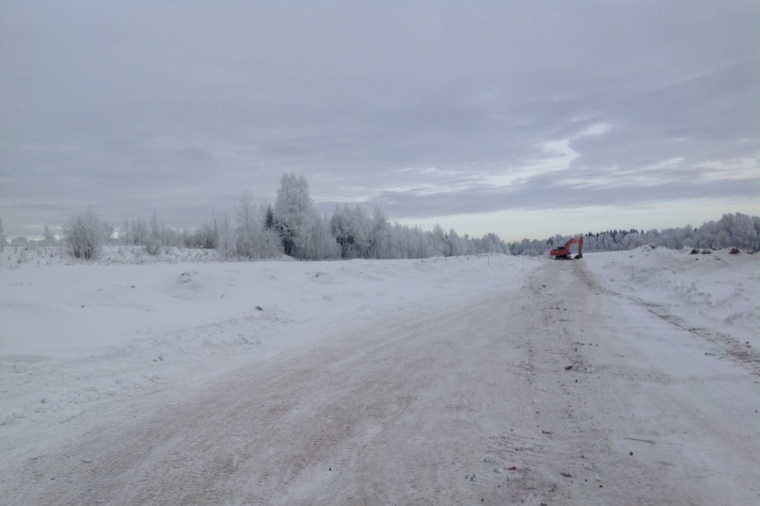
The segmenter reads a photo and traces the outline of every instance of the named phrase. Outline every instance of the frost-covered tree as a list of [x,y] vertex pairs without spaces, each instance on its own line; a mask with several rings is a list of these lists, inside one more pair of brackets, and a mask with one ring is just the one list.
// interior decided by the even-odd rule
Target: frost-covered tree
[[145,221],[141,219],[135,219],[137,220],[126,221],[124,225],[123,236],[122,240],[125,244],[139,246],[147,244],[150,236],[149,237],[148,227]]
[[114,226],[107,222],[103,222],[102,225],[103,239],[105,245],[113,241],[116,230]]
[[390,244],[390,250],[389,257],[391,258],[402,259],[409,258],[408,251],[408,237],[403,226],[397,223],[393,223],[389,228]]
[[[272,258],[281,256],[283,253],[283,248],[278,233],[274,227],[267,227],[266,222],[266,213],[267,209],[262,209],[265,217],[263,227],[260,231],[261,245],[260,252],[260,258]],[[271,205],[267,208],[271,210]]]
[[207,241],[201,239],[202,232],[198,231],[194,233],[182,230],[175,230],[162,224],[158,218],[158,214],[155,210],[151,215],[151,219],[147,222],[143,219],[125,220],[123,227],[119,232],[119,241],[125,245],[143,246],[149,254],[156,255],[160,253],[162,247],[185,247]]
[[476,253],[511,254],[508,245],[494,233],[488,233],[478,240],[476,240]]
[[[678,228],[671,228],[660,230],[654,229],[645,231],[636,229],[624,230],[614,230],[603,232],[585,234],[584,251],[617,251],[631,249],[648,244],[652,244],[672,249],[693,248],[721,248],[734,247],[750,249],[756,251],[760,250],[760,217],[736,213],[734,214],[724,214],[720,220],[707,222],[695,229],[690,225]],[[550,248],[562,243],[568,238],[561,236],[555,236],[548,241],[546,246],[535,247],[535,243],[526,239],[519,243],[513,243],[511,247],[514,254],[543,254]]]
[[183,235],[183,240],[182,242],[184,247],[204,249],[215,249],[217,246],[218,235],[216,218],[214,214],[211,222],[204,223],[199,229],[191,232],[185,231]]
[[244,191],[235,210],[235,232],[236,251],[238,255],[252,259],[261,259],[274,257],[281,254],[281,249],[277,233],[272,227],[266,228],[266,210],[258,209],[254,206],[253,197],[249,191]]
[[434,255],[431,251],[430,242],[424,231],[419,227],[416,226],[408,230],[409,258],[428,258]]
[[251,258],[254,256],[257,229],[259,228],[259,221],[255,211],[252,194],[246,190],[242,195],[235,209],[235,228],[236,250],[237,254]]
[[[693,231],[690,225],[685,227],[665,229],[661,231],[653,233],[656,238],[648,242],[672,249],[682,249],[687,243]],[[622,247],[616,249],[623,249]]]
[[436,224],[428,237],[430,246],[430,249],[433,256],[450,256],[451,254],[450,246],[448,238],[443,229],[439,224]]
[[298,250],[298,258],[313,260],[322,260],[340,258],[340,249],[337,242],[330,232],[330,220],[314,213],[309,216],[306,223],[303,244]]
[[[414,244],[417,250],[429,248],[419,246],[421,241],[429,245],[430,239],[426,233],[419,229],[414,231],[405,226],[390,224],[382,208],[378,205],[374,208],[371,216],[360,206],[352,207],[346,205],[337,208],[330,220],[330,230],[340,248],[340,256],[345,259],[356,258],[373,258],[377,259],[400,258],[410,258],[416,254],[410,252],[410,244]],[[418,235],[417,240],[410,240],[413,235]]]
[[227,212],[225,212],[219,222],[217,232],[217,250],[221,258],[227,259],[234,256],[236,247],[233,226]]
[[634,232],[632,233],[628,233],[623,239],[623,245],[626,250],[634,249],[643,245],[647,244],[646,238],[642,234],[638,232]]
[[317,214],[309,194],[309,186],[304,176],[289,173],[282,176],[273,212],[274,216],[275,227],[280,237],[285,254],[300,259],[311,259],[322,256],[324,252],[322,247],[327,245],[331,237],[328,227],[323,226],[322,218]]
[[157,212],[154,211],[151,218],[148,236],[144,245],[147,252],[151,255],[157,255],[160,251],[162,246],[166,245],[162,231],[162,227],[159,222]]
[[369,243],[369,255],[371,258],[384,259],[391,258],[391,227],[381,206],[375,206],[373,209]]
[[275,230],[275,225],[274,212],[271,205],[266,206],[265,214],[264,225],[266,229],[271,230]]
[[340,248],[340,256],[345,259],[358,258],[367,258],[370,256],[371,236],[373,226],[372,221],[369,216],[363,208],[357,206],[352,208],[345,204],[343,207],[336,210],[330,220],[330,231]]
[[447,236],[448,242],[448,248],[451,256],[461,256],[467,254],[467,246],[466,241],[459,236],[454,229],[450,229],[450,230]]
[[760,216],[753,216],[752,219],[754,226],[756,234],[755,235],[755,240],[752,247],[752,251],[760,251]]
[[2,218],[0,218],[0,252],[3,251],[6,241],[5,235]]
[[101,252],[104,239],[104,224],[92,210],[88,210],[71,221],[64,229],[64,240],[70,253],[77,258],[88,260],[96,258]]
[[313,212],[313,204],[310,197],[308,184],[303,175],[296,175],[292,173],[284,174],[281,178],[274,209],[276,228],[280,236],[285,254],[294,256],[296,252],[296,242],[302,243],[307,216]]
[[726,231],[728,237],[727,244],[723,244],[719,247],[730,247],[749,248],[754,249],[758,236],[758,232],[755,227],[755,222],[752,217],[739,213],[733,215],[729,214],[724,214],[720,221],[720,228]]
[[150,223],[149,238],[145,248],[153,249],[159,252],[161,247],[176,247],[181,246],[182,240],[181,242],[182,233],[161,223],[159,220],[157,212],[154,211]]
[[43,234],[43,241],[46,246],[50,246],[55,244],[56,240],[55,237],[50,230],[49,226],[46,224],[44,225]]

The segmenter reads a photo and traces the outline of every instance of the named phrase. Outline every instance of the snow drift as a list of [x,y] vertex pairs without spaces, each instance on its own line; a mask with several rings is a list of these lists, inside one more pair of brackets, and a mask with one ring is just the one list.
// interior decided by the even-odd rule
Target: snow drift
[[[56,249],[6,249],[0,258],[0,453],[0,492],[19,505],[60,496],[59,484],[68,483],[72,501],[117,501],[125,504],[203,502],[160,487],[156,470],[176,458],[198,473],[221,473],[197,492],[211,501],[234,503],[347,504],[361,496],[370,501],[442,503],[461,501],[552,501],[565,504],[614,503],[634,496],[653,505],[715,500],[719,482],[732,484],[719,495],[726,504],[742,504],[758,496],[751,482],[756,435],[758,352],[760,256],[719,251],[706,255],[643,246],[630,252],[590,253],[583,260],[566,262],[503,255],[401,260],[221,262],[205,251],[168,249],[156,258],[128,248],[107,248],[98,264],[81,263],[59,255]],[[250,423],[245,441],[228,424]],[[241,472],[260,476],[258,484],[242,479]],[[704,476],[697,487],[688,481],[695,472]],[[689,464],[672,464],[678,454]],[[641,481],[625,485],[632,473]],[[216,457],[191,457],[213,451]]]

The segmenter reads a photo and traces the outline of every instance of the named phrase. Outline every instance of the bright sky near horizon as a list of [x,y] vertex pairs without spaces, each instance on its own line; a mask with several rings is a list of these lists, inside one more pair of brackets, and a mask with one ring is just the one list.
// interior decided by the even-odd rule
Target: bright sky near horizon
[[88,207],[117,228],[127,219],[157,217],[171,227],[196,227],[234,205],[245,188],[261,203],[274,202],[281,175],[289,171],[305,175],[318,210],[330,214],[338,204],[381,205],[390,220],[426,227],[436,224],[475,236],[493,231],[508,240],[603,230],[697,225],[732,211],[760,215],[760,9],[756,0],[518,1],[220,1],[176,0],[153,2],[83,0],[39,2],[0,0],[0,213],[7,236],[40,236],[45,223],[54,231]]

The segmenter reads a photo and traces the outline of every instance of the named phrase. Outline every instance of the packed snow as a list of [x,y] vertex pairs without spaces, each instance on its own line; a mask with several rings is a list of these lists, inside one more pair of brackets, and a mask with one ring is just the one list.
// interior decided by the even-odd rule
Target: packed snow
[[457,504],[467,501],[489,504],[717,504],[760,503],[760,336],[760,256],[723,250],[701,254],[645,246],[631,251],[585,254],[583,260],[565,261],[500,255],[401,260],[219,262],[212,251],[168,249],[155,258],[136,248],[108,247],[96,263],[74,261],[55,248],[6,248],[0,255],[0,496],[5,504]]
[[760,256],[752,255],[745,252],[731,253],[731,248],[716,250],[703,249],[697,250],[684,249],[679,251],[645,246],[634,251],[626,252],[593,254],[590,267],[617,292],[637,298],[645,302],[664,306],[672,317],[679,317],[693,327],[703,326],[726,332],[743,343],[750,343],[754,349],[760,349],[760,266]]

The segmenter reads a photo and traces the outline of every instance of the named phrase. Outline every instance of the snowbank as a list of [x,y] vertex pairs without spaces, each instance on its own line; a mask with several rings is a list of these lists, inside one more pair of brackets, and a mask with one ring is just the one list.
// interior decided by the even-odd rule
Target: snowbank
[[[2,485],[22,497],[52,482],[33,483],[38,464],[63,487],[67,476],[92,475],[90,450],[67,452],[95,434],[103,435],[106,449],[123,436],[119,429],[135,419],[137,431],[153,412],[169,412],[166,425],[173,425],[175,410],[184,406],[186,419],[194,421],[198,398],[211,425],[224,425],[229,409],[251,410],[258,417],[254,398],[275,410],[273,418],[262,417],[264,425],[289,421],[272,403],[297,394],[305,407],[302,422],[311,428],[315,411],[324,427],[366,427],[357,437],[358,445],[377,432],[376,420],[360,415],[378,402],[384,390],[390,415],[402,413],[419,393],[418,413],[409,408],[408,428],[400,424],[397,444],[404,447],[418,435],[436,442],[444,421],[481,428],[493,424],[497,438],[470,481],[481,491],[494,454],[500,467],[491,479],[506,481],[513,471],[549,469],[559,456],[563,466],[560,481],[589,470],[572,437],[597,448],[602,469],[618,469],[617,452],[635,465],[629,442],[637,442],[636,459],[651,453],[646,469],[675,453],[689,460],[709,450],[730,462],[731,451],[757,439],[751,429],[754,377],[757,361],[759,255],[700,254],[649,247],[625,252],[589,253],[580,261],[560,262],[543,257],[479,256],[420,260],[301,262],[293,261],[219,262],[210,251],[165,250],[154,258],[135,248],[108,248],[97,263],[76,262],[54,249],[6,249],[0,256],[0,444]],[[507,444],[509,421],[531,444]],[[718,334],[741,341],[739,351],[709,341]],[[468,454],[475,446],[458,434],[447,434]],[[321,378],[333,391],[307,388],[311,377]],[[526,490],[533,495],[538,475],[523,474]],[[683,470],[662,467],[650,475],[667,477]],[[104,479],[116,483],[125,478],[105,468]],[[264,378],[281,390],[262,388],[251,378]],[[299,447],[303,445],[286,430],[278,436]],[[386,363],[368,375],[383,349]],[[333,423],[332,417],[355,412],[360,416]],[[741,358],[738,365],[717,355],[718,351]],[[738,434],[725,452],[723,434]],[[487,374],[467,376],[488,362]],[[541,453],[557,433],[558,446]],[[736,497],[751,489],[741,481]],[[132,443],[126,438],[118,443],[125,452]],[[300,372],[305,384],[290,384]],[[735,483],[749,473],[731,473]],[[194,435],[205,446],[207,432]],[[542,430],[534,436],[530,432],[540,421]],[[548,488],[554,477],[538,480]],[[417,392],[420,381],[431,388]],[[425,464],[421,475],[436,468]],[[220,385],[238,389],[222,393]],[[444,413],[440,421],[427,413]],[[471,407],[479,395],[481,408]]]
[[58,248],[7,248],[0,256],[0,312],[3,316],[0,335],[0,425],[61,421],[105,401],[180,385],[187,389],[250,361],[263,360],[280,350],[306,344],[331,324],[449,303],[459,297],[517,286],[540,262],[505,256],[480,256],[418,260],[298,262],[294,261],[218,262],[213,252],[170,249],[153,258],[140,248],[108,247],[97,262],[85,263],[61,254]]
[[591,270],[617,291],[650,303],[666,307],[668,312],[695,326],[707,326],[728,331],[742,341],[751,343],[754,348],[760,346],[760,255],[746,253],[730,254],[730,249],[716,250],[700,250],[695,255],[689,250],[674,250],[644,246],[635,250],[622,252],[588,253],[584,259]]

